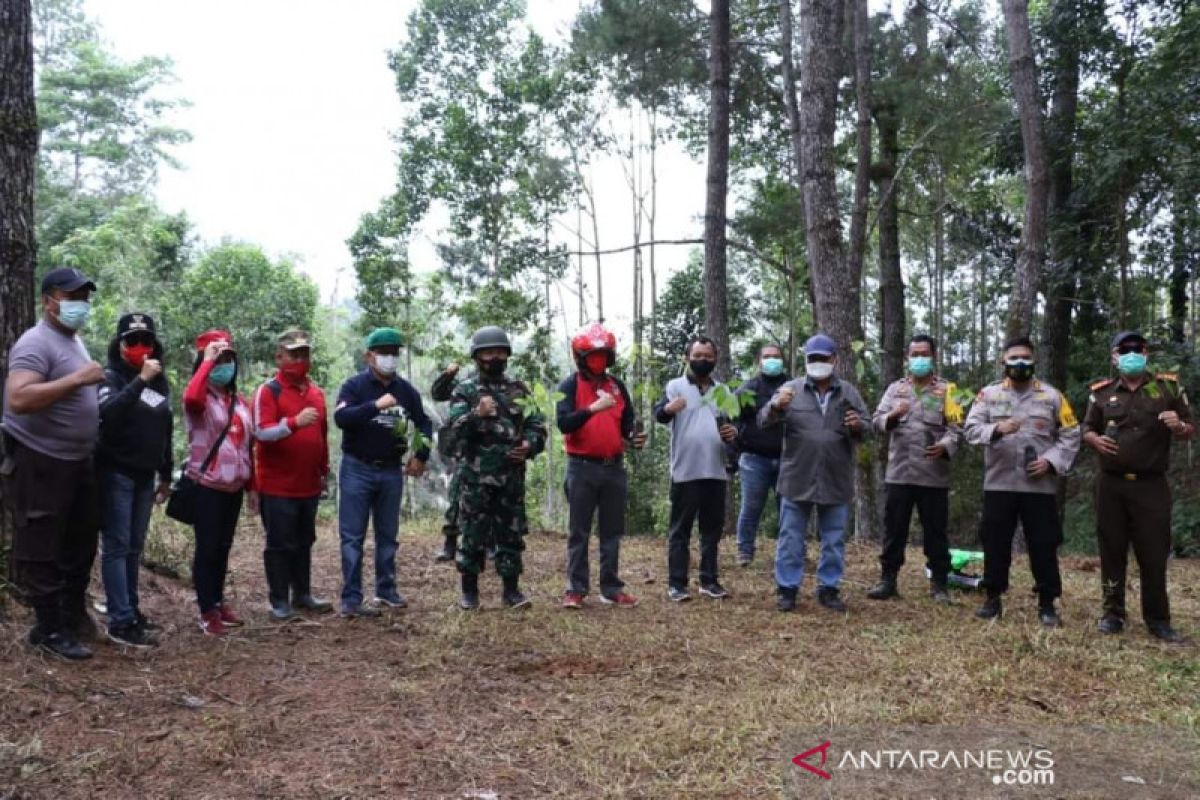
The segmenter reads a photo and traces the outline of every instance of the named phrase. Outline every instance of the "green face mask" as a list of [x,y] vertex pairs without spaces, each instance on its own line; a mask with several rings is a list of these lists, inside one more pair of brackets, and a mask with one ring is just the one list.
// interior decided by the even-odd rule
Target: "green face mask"
[[1119,355],[1118,360],[1118,369],[1123,376],[1132,377],[1136,377],[1141,375],[1145,372],[1147,363],[1147,356],[1143,353],[1132,352]]
[[926,356],[912,356],[909,361],[909,370],[912,376],[919,378],[923,378],[932,374],[934,367],[934,362],[932,357]]
[[232,381],[236,374],[236,365],[233,363],[219,364],[211,369],[208,378],[209,382],[216,386],[223,387],[228,386]]

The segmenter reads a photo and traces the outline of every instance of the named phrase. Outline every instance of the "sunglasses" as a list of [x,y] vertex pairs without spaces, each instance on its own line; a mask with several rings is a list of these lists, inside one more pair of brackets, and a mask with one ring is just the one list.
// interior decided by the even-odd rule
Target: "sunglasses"
[[806,357],[806,361],[809,363],[827,363],[831,361],[833,357],[820,354],[811,354]]
[[1134,353],[1146,353],[1146,346],[1142,344],[1126,344],[1120,346],[1117,351],[1119,355],[1131,354]]
[[124,343],[128,346],[140,346],[138,345],[152,346],[155,341],[154,336],[148,333],[135,333],[123,337]]

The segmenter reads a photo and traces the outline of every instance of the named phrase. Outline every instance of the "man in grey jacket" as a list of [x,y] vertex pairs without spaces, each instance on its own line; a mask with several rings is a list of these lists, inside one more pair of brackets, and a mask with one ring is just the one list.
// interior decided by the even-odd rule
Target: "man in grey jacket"
[[693,524],[698,518],[701,556],[699,574],[700,594],[713,599],[723,599],[729,595],[718,581],[718,546],[723,526],[727,477],[724,444],[737,438],[737,430],[721,413],[712,401],[712,393],[720,384],[711,378],[717,359],[716,345],[710,338],[699,336],[689,342],[686,353],[688,366],[685,375],[668,382],[664,396],[654,407],[657,422],[670,426],[670,521],[668,544],[669,600],[683,602],[691,599],[687,590],[690,567],[690,540]]
[[806,377],[787,382],[759,414],[759,426],[765,430],[781,424],[784,428],[784,440],[777,491],[782,499],[779,539],[776,548],[775,573],[779,611],[793,611],[804,575],[805,541],[810,516],[816,512],[821,542],[821,552],[817,569],[817,601],[827,609],[844,612],[846,607],[840,596],[840,584],[844,568],[845,529],[853,490],[852,480],[855,445],[869,434],[867,408],[855,387],[833,375],[837,360],[835,342],[824,334],[816,334],[805,343]]
[[976,397],[964,426],[967,442],[985,447],[985,475],[981,533],[985,556],[984,583],[988,598],[975,614],[982,619],[992,619],[1002,615],[1001,595],[1008,589],[1013,539],[1018,520],[1022,526],[1039,600],[1039,619],[1046,628],[1062,625],[1054,604],[1062,589],[1057,554],[1062,537],[1058,514],[1055,477],[1070,469],[1080,447],[1082,431],[1068,400],[1055,388],[1036,379],[1033,344],[1026,336],[1007,341],[1003,356],[1004,380],[987,385]]

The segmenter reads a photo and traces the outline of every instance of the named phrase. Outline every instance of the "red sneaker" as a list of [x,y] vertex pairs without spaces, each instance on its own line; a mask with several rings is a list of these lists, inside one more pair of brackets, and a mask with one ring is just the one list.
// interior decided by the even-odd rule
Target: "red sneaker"
[[601,601],[605,604],[629,608],[636,607],[640,602],[637,598],[622,591],[620,591],[610,596],[601,595]]
[[223,636],[228,632],[222,620],[219,608],[214,608],[200,615],[199,626],[201,630],[205,635],[214,636]]
[[569,591],[563,594],[562,607],[568,609],[579,609],[583,607],[585,595],[581,593]]
[[244,625],[243,621],[228,604],[222,603],[217,607],[221,621],[225,627],[239,627]]

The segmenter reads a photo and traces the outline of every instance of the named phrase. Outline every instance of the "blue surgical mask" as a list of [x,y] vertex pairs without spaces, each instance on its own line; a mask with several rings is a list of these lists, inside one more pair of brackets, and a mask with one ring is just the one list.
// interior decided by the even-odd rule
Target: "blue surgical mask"
[[1147,365],[1147,354],[1134,352],[1122,354],[1118,356],[1118,369],[1123,376],[1132,377],[1137,377],[1144,373]]
[[919,378],[923,378],[932,374],[934,367],[934,362],[932,357],[924,356],[915,356],[910,358],[909,363],[909,370],[912,376]]
[[761,367],[763,375],[773,377],[782,375],[784,371],[784,363],[782,358],[770,357],[762,358]]
[[210,372],[208,378],[209,382],[216,386],[223,387],[228,386],[234,378],[236,374],[236,365],[232,362],[214,366]]
[[57,302],[59,308],[57,316],[59,322],[64,326],[72,330],[78,330],[86,324],[91,314],[91,305],[89,301],[83,300],[61,300]]

